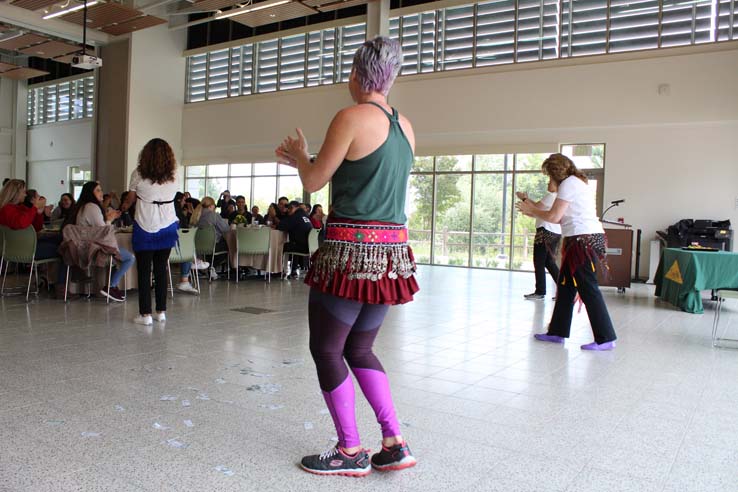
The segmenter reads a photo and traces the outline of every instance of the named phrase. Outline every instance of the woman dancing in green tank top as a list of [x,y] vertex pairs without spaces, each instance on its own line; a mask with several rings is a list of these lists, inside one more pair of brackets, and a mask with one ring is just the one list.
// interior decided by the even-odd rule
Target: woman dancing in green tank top
[[[356,52],[348,86],[356,105],[340,110],[331,123],[317,158],[311,162],[306,139],[299,128],[296,139],[288,136],[276,150],[279,161],[297,167],[304,187],[308,192],[316,192],[332,180],[332,211],[326,225],[326,239],[312,259],[306,282],[311,288],[309,303],[310,349],[316,365],[321,390],[337,430],[338,445],[322,454],[303,457],[302,468],[315,474],[362,476],[374,469],[381,471],[397,470],[414,466],[416,462],[400,432],[386,372],[372,350],[373,343],[390,305],[409,302],[418,289],[414,276],[415,264],[407,239],[405,200],[408,179],[413,160],[415,140],[411,123],[387,103],[387,95],[402,65],[400,44],[384,36],[364,43]],[[354,387],[346,362],[375,413],[383,435],[381,451],[370,457],[361,444],[356,424]]]

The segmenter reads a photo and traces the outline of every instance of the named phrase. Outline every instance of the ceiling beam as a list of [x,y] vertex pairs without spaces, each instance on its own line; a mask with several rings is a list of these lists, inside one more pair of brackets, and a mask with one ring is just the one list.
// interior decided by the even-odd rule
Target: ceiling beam
[[[0,8],[0,21],[13,25],[22,29],[27,29],[38,32],[80,43],[82,42],[82,27],[66,21],[55,19],[42,20],[43,12],[36,12],[28,10],[8,4],[3,4]],[[87,36],[87,43],[98,46],[107,44],[113,39],[110,35],[96,30],[88,29]]]

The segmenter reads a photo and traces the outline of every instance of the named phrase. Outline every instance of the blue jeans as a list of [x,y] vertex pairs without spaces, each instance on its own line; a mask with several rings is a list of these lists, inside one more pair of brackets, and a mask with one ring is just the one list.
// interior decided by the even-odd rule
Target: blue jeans
[[120,266],[116,267],[111,279],[111,286],[117,286],[122,279],[126,272],[128,271],[135,261],[133,254],[124,248],[119,248],[119,252],[121,259]]
[[181,278],[184,278],[189,277],[192,267],[192,263],[190,262],[185,262],[180,265],[180,274]]

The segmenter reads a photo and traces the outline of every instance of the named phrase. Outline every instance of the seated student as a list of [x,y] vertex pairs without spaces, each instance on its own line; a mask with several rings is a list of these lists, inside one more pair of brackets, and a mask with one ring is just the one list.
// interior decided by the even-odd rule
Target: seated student
[[264,224],[264,217],[258,212],[260,211],[258,206],[254,205],[251,210],[252,220],[252,221],[255,220],[257,224]]
[[317,204],[313,206],[309,216],[312,224],[315,229],[322,229],[324,226],[324,218],[325,216],[321,204]]
[[[45,198],[36,195],[30,208],[25,205],[26,193],[25,181],[12,179],[5,184],[0,192],[0,225],[16,230],[22,230],[32,225],[37,232],[42,229],[45,214],[51,212],[51,206],[47,207]],[[58,248],[61,241],[61,235],[46,235],[38,238],[36,250],[35,259],[46,259],[59,257]],[[63,288],[65,277],[65,268],[58,268],[56,288]]]
[[[193,264],[189,262],[180,263],[180,280],[176,287],[179,291],[195,295],[199,295],[198,291],[190,282],[190,275]],[[179,220],[179,229],[189,228],[189,218],[185,213],[184,209],[186,205],[185,193],[177,192],[174,199],[174,204],[175,212]],[[209,263],[198,260],[197,265],[197,269],[208,269]]]
[[64,220],[71,212],[76,202],[73,197],[70,193],[63,193],[60,198],[57,208],[52,211],[51,218],[52,221],[57,220]]
[[[227,244],[223,236],[230,228],[228,222],[215,212],[216,204],[214,199],[206,196],[202,199],[200,203],[194,211],[190,221],[191,226],[202,227],[210,225],[214,227],[216,240],[215,252],[228,251]],[[211,278],[216,279],[217,275],[214,267],[217,265],[211,265],[210,269]],[[224,257],[220,255],[221,261],[225,261]]]
[[[24,206],[30,209],[35,209],[37,201],[42,198],[45,204],[46,201],[46,198],[39,195],[38,191],[34,189],[29,189],[26,193],[25,199],[23,201]],[[47,223],[50,222],[53,209],[51,205],[47,206],[45,205],[42,214],[43,223]]]
[[280,219],[288,215],[288,209],[289,199],[283,196],[278,199],[276,210],[277,210],[277,217]]
[[115,208],[112,203],[112,196],[109,194],[104,194],[102,200],[102,208],[105,213],[106,213],[111,210],[115,210]]
[[174,199],[174,204],[175,212],[179,221],[179,228],[187,228],[189,225],[189,219],[185,212],[185,208],[186,204],[185,199],[185,194],[181,192],[176,192]]
[[[285,253],[293,252],[306,254],[309,252],[308,243],[308,236],[313,227],[310,219],[297,201],[291,201],[288,206],[288,215],[282,219],[276,229],[288,232],[289,236],[289,241],[284,244],[283,251]],[[307,257],[301,256],[294,256],[292,262],[290,275],[291,279],[295,277],[298,263],[300,264],[300,268],[304,271]]]
[[[85,227],[102,227],[111,224],[120,217],[121,212],[112,208],[104,212],[103,207],[103,193],[100,184],[92,181],[86,183],[83,187],[76,205],[65,224],[72,224]],[[115,302],[124,302],[125,294],[116,287],[136,260],[133,254],[124,248],[119,247],[120,263],[112,275],[110,288],[108,294],[108,286],[103,287],[99,292],[103,297],[108,297]]]
[[[220,196],[216,204],[216,208],[220,209],[220,216],[225,219],[227,219],[230,213],[235,210],[236,202],[232,198],[229,190],[225,190]],[[230,209],[231,205],[234,208]]]
[[135,202],[130,205],[130,207],[124,210],[124,204],[126,203],[126,199],[130,191],[126,191],[121,194],[121,198],[120,200],[121,204],[118,210],[120,211],[120,215],[117,219],[113,221],[113,225],[117,227],[132,227],[134,222],[135,208]]
[[[11,179],[4,185],[0,194],[0,224],[14,230],[24,229],[32,225],[36,231],[40,231],[43,227],[43,219],[46,207],[45,198],[41,197],[33,190],[36,196],[30,203],[27,199],[27,192],[25,186],[25,182],[21,180]],[[57,255],[52,255],[45,258],[53,257]]]
[[244,217],[246,225],[251,223],[252,215],[248,210],[246,204],[246,200],[244,196],[240,195],[236,197],[236,206],[234,210],[229,214],[228,219],[229,223],[234,223],[236,217],[240,215]]
[[[183,216],[187,219],[186,223],[186,227],[195,227],[195,225],[192,221],[191,218],[195,210],[200,203],[200,200],[190,197],[185,197],[184,204],[183,209]],[[189,193],[185,193],[186,196]]]
[[280,218],[277,203],[271,203],[268,208],[266,213],[264,217],[265,224],[271,226],[272,228],[276,228],[280,221]]

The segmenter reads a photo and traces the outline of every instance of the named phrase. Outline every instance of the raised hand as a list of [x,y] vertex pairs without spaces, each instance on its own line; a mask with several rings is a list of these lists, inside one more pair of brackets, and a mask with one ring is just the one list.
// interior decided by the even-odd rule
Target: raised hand
[[120,211],[113,209],[111,209],[106,212],[106,222],[111,222],[120,217],[121,213]]
[[518,211],[519,211],[525,215],[533,217],[532,212],[536,208],[531,202],[527,201],[520,201],[515,204],[515,205]]
[[307,141],[301,129],[296,128],[297,138],[288,135],[279,147],[275,148],[275,153],[280,163],[296,167],[299,159],[309,160],[308,148]]

